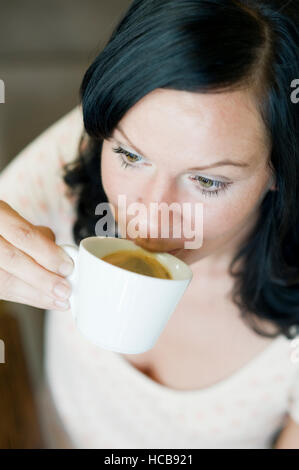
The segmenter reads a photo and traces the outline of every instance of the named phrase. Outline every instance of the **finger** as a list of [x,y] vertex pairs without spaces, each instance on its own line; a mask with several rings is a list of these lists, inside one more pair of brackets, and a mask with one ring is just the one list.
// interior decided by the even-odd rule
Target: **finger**
[[30,285],[23,281],[6,272],[0,268],[0,296],[1,300],[11,301],[43,309],[68,310],[70,307],[69,301],[64,302],[56,300],[48,296],[34,288]]
[[54,233],[49,227],[36,225],[35,227],[37,227],[39,231],[49,238],[53,241],[55,242],[56,238],[55,234]]
[[66,276],[70,274],[74,267],[72,259],[68,256],[64,250],[60,247],[36,226],[25,219],[4,201],[0,201],[1,224],[0,229],[0,235],[20,250],[27,254],[37,261],[37,263],[43,266],[50,271]]
[[[47,270],[36,262],[35,260],[8,242],[7,240],[0,236],[0,268],[11,274],[21,280],[23,280],[37,290],[41,291],[46,295],[61,298],[65,298],[70,295],[71,289],[70,283],[66,279]],[[63,292],[65,292],[65,297],[63,297]]]

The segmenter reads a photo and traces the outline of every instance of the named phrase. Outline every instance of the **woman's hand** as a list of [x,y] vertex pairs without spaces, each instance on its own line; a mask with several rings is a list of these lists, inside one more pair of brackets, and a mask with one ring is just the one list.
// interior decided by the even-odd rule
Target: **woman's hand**
[[73,268],[73,261],[55,242],[55,236],[51,229],[46,227],[33,225],[18,214],[9,204],[0,199],[0,299],[29,305],[43,309],[54,309],[65,310],[70,308],[68,300],[71,290],[70,283],[63,277],[70,274]]

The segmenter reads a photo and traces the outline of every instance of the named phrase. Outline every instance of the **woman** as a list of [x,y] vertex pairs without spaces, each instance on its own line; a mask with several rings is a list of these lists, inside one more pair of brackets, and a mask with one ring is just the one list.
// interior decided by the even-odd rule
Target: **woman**
[[[106,46],[87,70],[81,86],[81,104],[31,143],[6,169],[1,175],[1,298],[47,309],[45,336],[45,365],[46,381],[63,426],[74,448],[299,448],[299,367],[296,352],[299,322],[298,247],[298,109],[292,99],[292,81],[298,77],[298,3],[292,2],[241,0],[135,0],[119,23]],[[192,282],[154,347],[140,355],[119,354],[96,347],[83,338],[74,326],[68,302],[64,307],[54,303],[54,286],[58,280],[63,281],[67,299],[70,293],[65,263],[59,271],[62,258],[61,243],[80,243],[82,238],[95,235],[97,203],[110,201],[117,210],[117,197],[125,194],[128,204],[141,201],[147,208],[151,202],[203,204],[203,245],[197,250],[184,249],[184,239],[143,238],[137,242],[152,251],[178,250],[175,255],[187,262],[193,270]],[[116,223],[123,223],[116,210]]]

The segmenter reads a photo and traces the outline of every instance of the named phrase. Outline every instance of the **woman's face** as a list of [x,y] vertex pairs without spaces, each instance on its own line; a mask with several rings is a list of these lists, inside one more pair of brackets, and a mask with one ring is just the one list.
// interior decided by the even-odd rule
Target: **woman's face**
[[[174,90],[156,89],[133,106],[120,121],[111,138],[103,142],[101,166],[103,186],[109,201],[115,207],[115,220],[124,228],[137,215],[127,215],[125,223],[118,214],[118,195],[125,195],[127,208],[131,203],[143,203],[148,210],[151,202],[171,204],[178,203],[183,214],[182,204],[187,202],[193,207],[200,202],[203,209],[203,236],[202,247],[195,249],[184,249],[184,242],[192,239],[183,237],[161,238],[161,228],[160,219],[153,223],[148,215],[145,222],[149,235],[152,223],[158,227],[158,238],[147,237],[135,240],[138,244],[152,251],[169,251],[181,247],[176,256],[190,264],[208,257],[213,262],[230,259],[237,245],[246,235],[257,219],[258,208],[265,194],[273,184],[270,171],[267,165],[271,150],[265,128],[250,91],[243,90],[219,93],[193,93]],[[195,211],[184,215],[185,221],[194,231],[196,226],[194,217]],[[127,151],[128,155],[113,151],[118,148]]]

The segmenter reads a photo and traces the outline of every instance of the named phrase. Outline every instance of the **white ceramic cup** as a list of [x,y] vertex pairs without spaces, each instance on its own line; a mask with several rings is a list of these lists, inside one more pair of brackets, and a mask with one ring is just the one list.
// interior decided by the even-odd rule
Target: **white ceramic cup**
[[132,241],[122,238],[94,236],[83,239],[79,246],[64,244],[60,245],[73,260],[75,266],[71,275],[67,277],[72,287],[72,293],[70,299],[71,310],[78,328],[87,339],[105,349],[127,354],[136,354],[144,352],[153,347],[192,279],[193,274],[188,265],[169,253],[150,252],[154,257],[169,270],[174,279],[162,279],[136,273],[113,265],[100,258],[119,250],[142,250],[148,253]]

